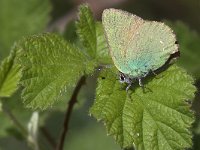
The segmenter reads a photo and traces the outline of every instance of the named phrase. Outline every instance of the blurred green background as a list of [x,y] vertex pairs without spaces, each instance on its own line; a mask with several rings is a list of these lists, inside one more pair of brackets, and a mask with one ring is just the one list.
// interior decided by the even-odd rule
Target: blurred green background
[[[78,5],[86,2],[90,5],[97,20],[101,20],[101,16],[103,9],[112,7],[126,10],[139,16],[145,19],[151,20],[164,21],[172,27],[176,33],[180,47],[181,56],[178,62],[178,64],[187,69],[189,73],[195,78],[195,84],[198,89],[195,100],[192,107],[197,118],[193,128],[194,135],[193,142],[194,140],[193,150],[199,150],[200,148],[200,82],[200,0],[168,0],[166,1],[158,0],[89,0],[85,1],[81,0],[0,0],[0,62],[8,55],[14,42],[25,36],[43,32],[56,32],[63,35],[68,40],[72,42],[76,41],[76,38],[74,22],[77,18],[77,11]],[[100,150],[104,149],[109,150],[120,150],[120,147],[115,143],[114,139],[106,134],[106,130],[102,123],[89,116],[89,109],[94,100],[95,96],[96,77],[93,74],[88,80],[86,84],[83,88],[79,96],[79,100],[74,109],[71,119],[68,133],[66,138],[65,149],[68,150],[76,150],[80,149],[85,150]],[[40,121],[39,122],[39,135],[40,147],[50,150],[54,148],[62,128],[63,119],[67,105],[66,99],[69,99],[70,95],[64,95],[61,101],[48,110],[39,112]],[[30,149],[26,141],[21,134],[20,130],[14,126],[12,122],[6,114],[0,111],[0,150],[11,150],[15,149],[26,150]],[[32,110],[25,109],[20,98],[20,89],[10,98],[2,98],[3,103],[15,116],[25,128],[26,128],[31,116]]]

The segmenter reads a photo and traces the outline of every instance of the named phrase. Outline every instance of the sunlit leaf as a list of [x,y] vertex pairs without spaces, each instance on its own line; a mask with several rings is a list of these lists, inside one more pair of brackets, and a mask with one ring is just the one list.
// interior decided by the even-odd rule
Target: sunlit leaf
[[111,57],[109,56],[109,52],[104,33],[102,25],[100,22],[95,22],[95,21],[93,17],[92,12],[89,7],[88,5],[81,5],[79,11],[79,19],[76,24],[77,32],[78,35],[80,40],[82,43],[90,59],[95,59],[95,61],[99,64],[107,64],[111,63]]
[[57,35],[53,34],[41,34],[39,35],[31,36],[20,41],[16,47],[16,49],[20,50],[22,53],[20,57],[20,63],[23,70],[23,74],[21,82],[24,87],[22,96],[24,101],[27,107],[40,108],[46,108],[52,105],[55,101],[59,100],[59,98],[63,92],[68,92],[68,88],[74,88],[79,79],[84,73],[85,69],[87,65],[87,61],[84,55],[75,47],[66,41],[61,37]]
[[94,58],[96,54],[95,55],[96,51],[97,43],[96,34],[95,21],[93,17],[92,11],[90,9],[88,5],[81,5],[79,8],[79,13],[78,15],[79,19],[76,23],[77,31],[79,38],[86,50],[89,57]]
[[96,100],[90,112],[99,120],[102,120],[106,126],[108,134],[113,135],[118,143],[123,147],[131,147],[133,146],[137,149],[150,149],[148,150],[159,149],[165,150],[174,149],[182,149],[191,147],[192,143],[191,139],[192,137],[190,129],[194,118],[193,114],[189,107],[188,101],[193,100],[195,89],[192,77],[187,74],[185,70],[174,65],[155,77],[151,77],[144,81],[145,89],[138,86],[138,83],[134,83],[133,89],[127,93],[124,88],[119,82],[114,74],[109,70],[102,73],[98,80],[98,85],[96,93]]

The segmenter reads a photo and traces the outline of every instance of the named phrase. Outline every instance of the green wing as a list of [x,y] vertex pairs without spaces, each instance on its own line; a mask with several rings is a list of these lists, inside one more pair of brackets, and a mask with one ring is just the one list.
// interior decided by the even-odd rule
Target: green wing
[[103,19],[102,17],[103,24],[107,39],[110,50],[111,56],[117,68],[122,72],[130,75],[134,77],[138,77],[143,75],[150,70],[155,70],[162,66],[167,60],[171,56],[169,55],[178,51],[178,47],[175,43],[176,39],[171,29],[167,26],[165,24],[153,21],[145,21],[139,17],[123,11],[114,9],[106,9],[103,13]]

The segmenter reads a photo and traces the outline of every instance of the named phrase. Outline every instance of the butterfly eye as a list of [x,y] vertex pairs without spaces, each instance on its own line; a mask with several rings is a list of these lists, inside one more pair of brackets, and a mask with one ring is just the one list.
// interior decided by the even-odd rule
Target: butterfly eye
[[104,78],[106,77],[101,77],[102,80],[106,79]]
[[123,82],[124,82],[125,78],[126,77],[122,74],[120,74],[120,81]]
[[123,81],[124,81],[124,77],[122,76],[120,76],[120,80]]

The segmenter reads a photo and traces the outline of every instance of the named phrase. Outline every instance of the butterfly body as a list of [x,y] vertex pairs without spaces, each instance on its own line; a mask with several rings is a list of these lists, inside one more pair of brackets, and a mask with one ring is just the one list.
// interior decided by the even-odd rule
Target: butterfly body
[[137,16],[121,10],[113,9],[107,9],[103,11],[102,21],[105,32],[111,56],[114,63],[118,70],[122,73],[128,78],[133,79],[139,79],[139,80],[147,75],[149,71],[153,71],[159,68],[164,65],[169,58],[171,54],[178,52],[178,45],[174,43],[176,42],[176,38],[172,30],[168,26],[163,23],[158,22],[154,21],[147,21]]

